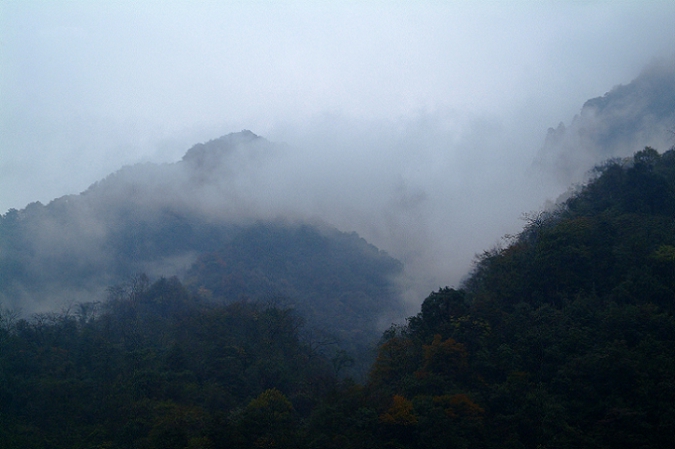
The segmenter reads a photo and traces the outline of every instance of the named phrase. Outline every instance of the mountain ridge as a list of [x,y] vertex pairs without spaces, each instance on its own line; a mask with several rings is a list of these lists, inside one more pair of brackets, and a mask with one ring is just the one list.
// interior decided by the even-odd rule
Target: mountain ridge
[[592,168],[603,161],[615,157],[627,157],[645,146],[657,148],[669,148],[675,144],[672,132],[675,128],[675,59],[666,61],[656,61],[648,66],[630,83],[616,86],[602,96],[587,100],[568,126],[562,122],[555,128],[549,128],[543,145],[538,154],[534,165],[557,179],[560,185],[565,187],[573,183],[583,181]]
[[[345,337],[356,341],[356,322],[362,329],[365,340],[376,338],[382,328],[402,315],[401,302],[397,279],[401,273],[400,263],[353,233],[344,233],[311,217],[257,217],[255,213],[246,214],[247,206],[238,198],[236,186],[228,184],[232,177],[242,177],[241,166],[267,157],[280,148],[249,131],[245,130],[192,146],[179,162],[168,164],[140,164],[124,167],[91,186],[81,194],[58,198],[45,205],[33,203],[20,211],[11,210],[0,218],[0,244],[0,298],[6,307],[23,307],[24,312],[54,310],[74,302],[103,298],[106,287],[122,283],[142,272],[154,279],[163,276],[191,276],[195,292],[209,290],[211,300],[231,302],[244,298],[263,300],[275,295],[287,296],[306,316],[311,326],[340,333],[329,321],[339,318]],[[230,259],[236,266],[239,287],[219,289],[198,279],[207,272],[201,272],[194,267],[209,254]],[[291,262],[311,269],[313,281],[284,270],[284,264]],[[223,268],[211,264],[208,275],[217,285],[225,285]],[[282,243],[289,238],[306,251],[301,254]],[[272,235],[267,248],[256,247],[253,242]],[[267,266],[245,265],[244,260],[268,260]],[[307,239],[312,239],[330,247],[332,252],[325,252],[321,245],[313,247]],[[360,273],[348,271],[357,261],[364,270]],[[269,260],[265,251],[277,250],[280,256]],[[333,291],[322,281],[322,277],[332,278]],[[253,283],[264,278],[266,287],[261,289]],[[355,305],[360,300],[362,307],[340,307],[339,303]],[[319,263],[318,267],[308,267],[309,259]],[[344,275],[337,279],[331,272],[340,272]],[[233,255],[222,252],[229,247]]]

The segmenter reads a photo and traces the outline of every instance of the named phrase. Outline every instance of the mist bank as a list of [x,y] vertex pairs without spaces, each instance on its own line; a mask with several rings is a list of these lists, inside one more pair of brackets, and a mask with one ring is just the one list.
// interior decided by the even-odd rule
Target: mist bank
[[[669,147],[668,123],[673,119],[675,74],[673,61],[651,64],[630,84],[616,87],[603,96],[587,101],[570,125],[550,130],[542,148],[544,134],[532,131],[538,126],[515,115],[510,122],[496,116],[474,115],[447,110],[422,113],[414,120],[353,120],[339,114],[325,114],[302,125],[277,126],[269,140],[248,130],[228,134],[190,147],[177,162],[131,164],[96,182],[80,195],[63,196],[45,206],[35,202],[18,213],[23,217],[33,217],[29,231],[33,251],[26,256],[39,263],[32,272],[55,272],[43,269],[63,257],[90,273],[98,272],[92,285],[81,285],[86,295],[98,287],[139,271],[158,276],[185,273],[201,251],[214,251],[227,240],[215,236],[258,222],[323,223],[347,233],[354,232],[401,262],[404,268],[397,281],[411,314],[429,292],[446,285],[457,286],[470,271],[476,254],[502,243],[502,238],[520,232],[523,214],[549,207],[574,183],[580,181],[595,164],[609,157],[624,157],[650,144],[662,151]],[[171,240],[171,226],[190,230],[185,242]],[[122,229],[131,222],[139,224],[131,237]],[[132,256],[130,262],[118,256],[120,245]],[[83,295],[68,292],[68,297],[79,298]]]
[[[444,150],[442,140],[437,139],[442,123],[434,123],[435,131],[429,134],[429,123],[416,129],[404,128],[372,134],[367,126],[345,126],[343,133],[328,134],[328,122],[318,123],[305,142],[273,143],[246,130],[192,146],[179,162],[163,164],[145,163],[124,167],[89,187],[83,194],[64,196],[44,206],[37,202],[18,212],[18,222],[31,223],[27,227],[31,249],[31,273],[52,273],[65,259],[79,272],[89,272],[96,281],[88,287],[84,297],[97,285],[106,285],[140,270],[152,275],[183,273],[201,251],[214,250],[224,243],[216,234],[231,235],[231,230],[259,222],[326,223],[348,233],[353,231],[403,262],[405,269],[396,281],[413,312],[420,298],[440,285],[459,281],[482,243],[456,237],[472,233],[474,239],[503,234],[501,221],[490,222],[488,214],[501,213],[492,201],[481,205],[471,200],[492,190],[503,195],[505,190],[494,186],[503,180],[495,176],[491,182],[478,182],[482,175],[468,179],[468,173],[497,173],[492,159],[486,159],[484,167],[470,156],[486,143],[479,130],[493,123],[475,122],[476,130],[462,139],[466,154],[460,156]],[[174,232],[187,241],[165,241]],[[68,278],[68,272],[57,270],[56,280]],[[82,298],[66,289],[66,297]],[[131,235],[127,228],[131,222],[135,225]],[[455,130],[445,130],[446,139]],[[189,227],[189,233],[176,232]],[[457,164],[464,175],[458,176]],[[120,251],[131,258],[120,257]]]

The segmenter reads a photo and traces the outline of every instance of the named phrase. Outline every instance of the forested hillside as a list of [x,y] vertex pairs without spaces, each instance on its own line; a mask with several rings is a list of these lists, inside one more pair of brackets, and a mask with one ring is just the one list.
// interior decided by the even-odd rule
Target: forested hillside
[[[675,149],[660,154],[649,147],[629,159],[611,161],[598,168],[596,177],[554,210],[528,215],[528,224],[508,245],[484,252],[461,288],[442,288],[425,299],[418,314],[385,332],[378,346],[378,356],[362,386],[340,376],[352,361],[345,351],[325,351],[325,341],[305,331],[298,311],[277,304],[240,301],[228,305],[209,302],[207,296],[251,282],[264,286],[301,276],[294,253],[312,250],[311,264],[325,263],[326,254],[338,257],[334,248],[311,229],[299,228],[286,235],[288,266],[273,270],[274,276],[264,278],[259,271],[281,248],[269,251],[270,257],[246,261],[237,248],[251,245],[269,248],[274,234],[289,230],[262,227],[240,242],[233,240],[223,251],[204,255],[187,278],[202,292],[192,295],[175,277],[151,283],[142,275],[129,285],[110,289],[108,302],[79,304],[62,314],[43,314],[22,320],[4,309],[0,331],[0,446],[10,448],[228,448],[232,447],[325,448],[436,448],[459,447],[508,448],[672,448],[675,441]],[[233,269],[211,279],[209,265],[227,265],[235,260],[245,262],[241,271]],[[358,285],[359,274],[338,271],[335,276],[353,276]],[[320,291],[331,284],[322,279]]]
[[341,233],[334,229],[303,225],[293,225],[277,223],[258,224],[244,229],[217,251],[202,254],[186,273],[185,282],[190,290],[208,298],[220,298],[229,301],[245,298],[264,301],[272,298],[281,306],[295,308],[307,321],[307,331],[328,340],[333,340],[359,360],[356,366],[365,372],[372,361],[373,348],[383,328],[403,315],[402,305],[398,300],[398,291],[394,281],[402,269],[401,263],[366,242],[356,234]]
[[[361,393],[323,409],[321,423],[340,422],[329,430],[316,428],[328,441],[343,441],[342,447],[504,447],[521,448],[620,447],[667,448],[675,446],[675,179],[675,149],[660,155],[649,147],[628,160],[611,161],[598,169],[598,176],[558,209],[533,216],[523,231],[510,245],[483,253],[462,289],[445,288],[428,296],[419,313],[404,326],[391,328],[384,336],[368,383]],[[371,417],[370,421],[337,420],[351,413]]]

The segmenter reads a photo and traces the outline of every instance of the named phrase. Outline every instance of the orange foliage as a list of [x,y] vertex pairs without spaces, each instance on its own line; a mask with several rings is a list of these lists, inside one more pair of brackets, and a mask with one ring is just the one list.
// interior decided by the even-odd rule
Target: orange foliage
[[412,402],[399,395],[395,395],[393,398],[393,402],[390,408],[380,416],[380,420],[382,423],[395,425],[408,426],[417,424],[417,418],[413,411],[413,406]]

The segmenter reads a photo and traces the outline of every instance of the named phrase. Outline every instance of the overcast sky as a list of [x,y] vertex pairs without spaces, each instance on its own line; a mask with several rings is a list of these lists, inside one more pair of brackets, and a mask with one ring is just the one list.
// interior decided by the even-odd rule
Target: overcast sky
[[[190,145],[246,128],[273,141],[285,142],[296,155],[293,164],[313,173],[311,188],[325,192],[324,207],[335,209],[325,217],[343,228],[351,227],[400,256],[404,253],[372,223],[377,217],[359,212],[390,202],[406,213],[392,218],[385,209],[380,215],[403,229],[420,226],[415,238],[435,241],[444,228],[453,234],[436,254],[439,259],[454,251],[480,251],[484,244],[512,230],[519,213],[538,207],[552,192],[518,196],[518,179],[543,143],[547,128],[572,119],[584,102],[636,77],[644,66],[657,58],[672,58],[675,53],[675,1],[458,1],[454,2],[320,1],[63,1],[3,0],[0,4],[0,214],[38,200],[45,203],[64,194],[77,193],[123,165],[141,161],[164,162],[178,161]],[[480,231],[485,240],[475,239],[477,221],[496,222],[499,215],[509,217]],[[343,183],[346,194],[335,191]]]

